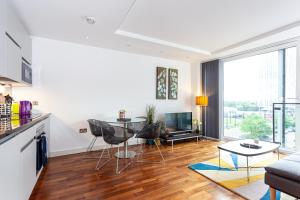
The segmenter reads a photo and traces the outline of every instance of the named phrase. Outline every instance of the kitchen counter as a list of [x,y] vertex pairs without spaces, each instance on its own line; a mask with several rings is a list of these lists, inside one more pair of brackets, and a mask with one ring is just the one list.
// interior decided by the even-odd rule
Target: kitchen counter
[[10,118],[0,118],[0,145],[4,143],[19,134],[38,123],[46,119],[50,116],[50,113],[46,114],[34,114],[29,116],[19,117],[19,115],[15,116],[13,116]]

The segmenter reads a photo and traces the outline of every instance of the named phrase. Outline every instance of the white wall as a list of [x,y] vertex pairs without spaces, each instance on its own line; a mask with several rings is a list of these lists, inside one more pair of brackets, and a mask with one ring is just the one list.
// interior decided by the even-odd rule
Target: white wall
[[198,96],[202,95],[201,86],[201,80],[200,75],[201,77],[200,63],[192,63],[191,66],[191,72],[192,92],[192,111],[195,119],[197,119],[201,121],[201,110],[200,106],[195,105],[195,97]]
[[[108,117],[116,117],[119,109],[126,109],[130,117],[145,115],[145,108],[147,104],[155,104],[158,116],[166,112],[191,111],[192,100],[191,81],[191,67],[189,63],[182,62],[160,58],[133,54],[58,41],[40,38],[33,38],[33,74],[34,82],[32,88],[13,88],[13,95],[16,100],[24,99],[39,101],[39,106],[34,107],[44,112],[48,112],[52,113],[51,127],[51,137],[50,146],[52,155],[57,155],[61,154],[81,151],[86,148],[91,140],[89,134],[83,135],[78,133],[78,128],[88,127],[86,120],[90,118],[104,119]],[[179,83],[178,100],[155,100],[155,83],[156,66],[173,67],[178,69],[179,73]],[[96,145],[102,145],[105,143],[101,142]]]

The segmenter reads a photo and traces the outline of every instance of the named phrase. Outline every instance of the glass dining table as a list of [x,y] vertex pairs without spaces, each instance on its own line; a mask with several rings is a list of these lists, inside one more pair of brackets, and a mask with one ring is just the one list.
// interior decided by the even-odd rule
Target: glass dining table
[[[116,118],[111,118],[104,120],[106,122],[110,124],[115,125],[122,127],[124,127],[124,138],[126,135],[126,127],[127,129],[129,125],[132,124],[144,123],[146,120],[145,118],[139,117],[135,117],[137,118],[132,118],[129,120],[119,120]],[[125,141],[124,144],[124,150],[120,151],[115,154],[116,157],[121,158],[131,158],[135,157],[136,153],[135,151],[129,151],[128,148],[128,141]]]

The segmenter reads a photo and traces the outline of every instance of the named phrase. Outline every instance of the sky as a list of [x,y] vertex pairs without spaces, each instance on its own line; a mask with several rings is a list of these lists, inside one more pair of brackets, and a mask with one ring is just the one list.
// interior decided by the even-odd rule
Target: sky
[[[279,93],[280,74],[279,61],[278,51],[267,53],[249,57],[248,57],[227,62],[224,63],[224,101],[248,101],[257,102],[260,104],[268,104],[279,101],[281,96]],[[286,52],[287,83],[288,93],[287,91],[288,96],[293,97],[295,96],[296,77],[295,69],[296,71],[296,48],[289,48]]]

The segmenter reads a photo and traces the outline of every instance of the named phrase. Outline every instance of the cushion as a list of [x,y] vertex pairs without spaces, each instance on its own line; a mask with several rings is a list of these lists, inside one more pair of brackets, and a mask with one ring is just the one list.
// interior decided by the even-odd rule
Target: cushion
[[298,154],[294,154],[290,156],[288,156],[286,157],[281,160],[278,161],[265,168],[267,172],[283,177],[289,179],[299,182],[300,182],[300,155]]
[[300,154],[298,155],[299,154],[295,154],[288,156],[282,159],[285,160],[297,162],[299,163],[299,168],[300,166]]
[[276,189],[288,194],[297,198],[300,198],[300,186],[299,182],[298,182],[288,179],[272,174],[267,172],[265,175],[265,183],[270,186]]
[[299,155],[300,157],[300,152],[298,152],[296,153],[292,155]]

